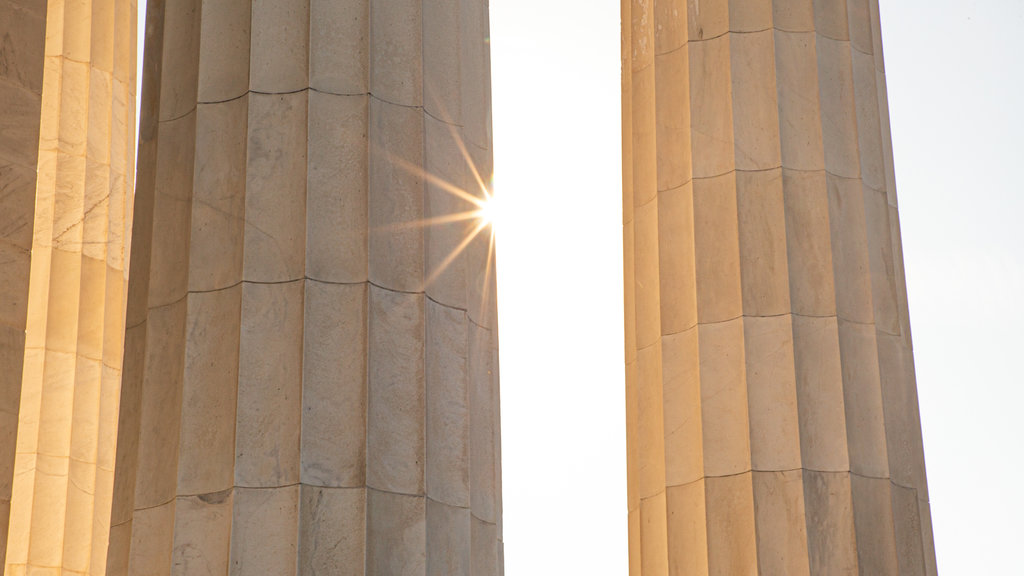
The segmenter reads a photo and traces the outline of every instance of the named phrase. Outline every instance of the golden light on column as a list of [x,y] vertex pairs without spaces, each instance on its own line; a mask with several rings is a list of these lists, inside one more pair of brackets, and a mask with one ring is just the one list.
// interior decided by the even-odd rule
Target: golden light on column
[[5,574],[104,574],[108,540],[120,382],[126,287],[126,267],[134,167],[136,4],[134,0],[84,0],[76,2],[49,1],[47,13],[38,167],[24,363]]

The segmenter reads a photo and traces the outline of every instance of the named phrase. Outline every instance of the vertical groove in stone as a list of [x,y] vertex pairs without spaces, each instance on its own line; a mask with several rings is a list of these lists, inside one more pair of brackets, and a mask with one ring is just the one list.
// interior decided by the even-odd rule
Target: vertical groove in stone
[[[896,205],[876,0],[720,0],[711,2],[630,0],[622,2],[626,386],[631,574],[808,573],[935,573]],[[668,514],[664,529],[655,514]]]
[[[40,86],[42,111],[39,117],[38,160],[31,245],[33,254],[28,293],[18,432],[10,522],[12,538],[6,542],[5,574],[17,574],[39,570],[100,574],[107,549],[113,473],[113,452],[121,374],[128,225],[125,221],[134,168],[134,68],[135,6],[131,1],[97,0],[89,2],[52,4],[46,16],[46,45],[39,55],[43,70]],[[22,18],[44,14],[27,5],[19,8]]]
[[108,574],[260,574],[363,573],[498,574],[501,568],[499,431],[493,240],[489,227],[477,225],[475,200],[486,193],[491,170],[486,3],[476,0],[450,0],[423,6],[419,0],[190,1],[150,7],[142,138],[115,497]]

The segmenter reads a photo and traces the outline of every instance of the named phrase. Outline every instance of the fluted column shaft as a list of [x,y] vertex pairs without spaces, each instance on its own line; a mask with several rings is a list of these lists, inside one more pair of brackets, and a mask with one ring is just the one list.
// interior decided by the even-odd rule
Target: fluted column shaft
[[50,1],[47,7],[42,98],[29,291],[13,489],[5,574],[103,574],[105,562],[112,489],[126,291],[126,256],[134,161],[135,2],[131,0],[95,0],[79,2]]
[[350,0],[152,0],[148,7],[138,191],[136,205],[109,574],[497,574],[501,564],[497,360],[491,232],[470,216],[491,167],[488,26],[485,0]]
[[890,140],[877,0],[623,0],[623,113],[625,281],[630,554],[630,574],[935,574],[935,566],[914,374]]

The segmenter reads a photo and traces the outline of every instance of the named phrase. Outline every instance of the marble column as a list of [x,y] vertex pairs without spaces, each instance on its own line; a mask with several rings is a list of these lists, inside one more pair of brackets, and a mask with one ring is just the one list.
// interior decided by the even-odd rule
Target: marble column
[[0,404],[0,563],[6,551],[15,454],[27,318],[32,232],[42,95],[46,8],[46,0],[0,0],[0,35],[6,40],[0,44],[0,123]]
[[889,127],[877,0],[622,0],[624,214],[630,574],[935,574],[935,565],[916,392]]
[[485,0],[151,0],[148,7],[138,174],[108,575],[231,574],[496,574],[501,572],[500,468],[493,245],[490,230],[473,216],[491,170],[488,24]]
[[[31,254],[22,371],[4,371],[21,389],[4,406],[19,406],[13,476],[5,472],[4,483],[13,481],[4,574],[102,574],[104,570],[111,502],[126,293],[126,255],[134,160],[135,0],[86,0],[75,2],[48,1],[46,9],[14,11],[11,32],[25,36],[13,45],[30,50],[39,24],[45,17],[45,42],[36,54],[41,74],[40,108],[16,110],[21,121],[38,123],[37,156],[32,192],[2,217],[18,219],[18,233],[31,233]],[[17,268],[3,261],[4,274]]]

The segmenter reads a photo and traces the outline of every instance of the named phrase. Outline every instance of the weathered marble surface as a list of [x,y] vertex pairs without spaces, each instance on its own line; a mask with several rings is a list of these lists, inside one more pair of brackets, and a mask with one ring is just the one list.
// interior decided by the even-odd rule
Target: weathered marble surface
[[630,574],[935,574],[935,565],[906,298],[880,36],[877,0],[622,0],[624,223],[630,555]]
[[449,193],[439,179],[480,196],[470,165],[490,175],[488,15],[485,0],[231,0],[223,2],[150,2],[124,369],[108,574],[498,574],[502,572],[497,356],[493,247],[485,230],[450,260],[476,222],[423,225],[423,221],[473,209],[472,204]]
[[[37,122],[38,179],[12,215],[35,223],[10,230],[30,231],[31,265],[27,298],[23,371],[2,371],[22,388],[7,406],[20,406],[9,524],[11,531],[6,545],[5,574],[103,574],[109,529],[126,294],[126,261],[134,161],[135,2],[129,0],[94,0],[79,2],[36,3],[14,10],[15,19],[1,18],[12,49],[32,49],[45,19],[45,43],[35,55],[42,75],[32,87],[41,97],[41,107],[3,116],[27,123]],[[5,278],[18,267],[2,262]],[[12,142],[6,133],[0,140],[6,145]]]

